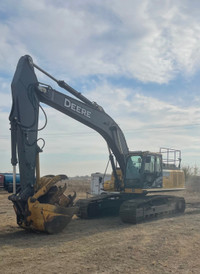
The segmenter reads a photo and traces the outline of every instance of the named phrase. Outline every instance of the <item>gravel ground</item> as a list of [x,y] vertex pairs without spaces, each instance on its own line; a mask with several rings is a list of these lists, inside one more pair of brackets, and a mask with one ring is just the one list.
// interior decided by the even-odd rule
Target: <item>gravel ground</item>
[[180,216],[162,219],[135,225],[123,224],[118,217],[112,217],[90,220],[81,220],[74,216],[71,222],[62,233],[54,235],[48,235],[41,233],[31,233],[23,230],[17,226],[15,214],[11,202],[7,200],[8,195],[6,192],[0,191],[0,198],[0,273],[96,273],[150,273],[154,274],[159,273],[200,273],[200,263],[199,259],[200,249],[200,193],[190,192],[185,192],[181,194],[186,200],[186,210],[184,214]]

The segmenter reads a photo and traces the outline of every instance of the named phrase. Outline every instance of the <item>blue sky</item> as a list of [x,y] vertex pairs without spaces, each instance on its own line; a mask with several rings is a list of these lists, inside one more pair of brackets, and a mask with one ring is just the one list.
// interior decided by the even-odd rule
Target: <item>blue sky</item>
[[[108,1],[87,0],[83,1],[79,0],[74,1],[62,0],[57,1],[45,0],[36,1],[30,0],[2,0],[0,6],[0,156],[0,172],[5,172],[13,170],[10,163],[10,135],[8,118],[11,106],[11,95],[10,84],[18,61],[21,56],[28,54],[32,56],[34,62],[58,79],[64,80],[92,101],[96,101],[121,127],[126,137],[130,150],[145,150],[158,151],[160,147],[168,147],[180,149],[182,153],[182,159],[183,165],[200,166],[200,102],[199,88],[200,78],[200,21],[199,14],[200,2],[180,0],[174,1],[165,0],[161,1],[112,0]],[[97,133],[64,115],[44,105],[48,118],[48,126],[38,135],[46,140],[46,145],[41,156],[41,171],[42,175],[50,173],[54,174],[65,173],[69,176],[82,175],[88,175],[96,171],[104,172],[108,158],[107,147],[104,140]],[[38,73],[38,79],[48,84],[53,84],[50,80]],[[42,125],[43,117],[41,113],[40,120]]]

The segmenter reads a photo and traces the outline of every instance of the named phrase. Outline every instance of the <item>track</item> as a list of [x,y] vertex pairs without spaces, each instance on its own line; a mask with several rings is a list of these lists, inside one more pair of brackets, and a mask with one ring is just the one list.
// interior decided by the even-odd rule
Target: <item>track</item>
[[176,214],[183,213],[185,209],[185,198],[167,195],[142,196],[134,195],[136,196],[125,194],[125,195],[117,193],[119,194],[106,194],[100,195],[86,199],[81,199],[77,201],[76,205],[79,209],[77,216],[83,219],[93,218],[107,216],[120,215],[121,220],[126,223],[132,223],[134,224],[155,218],[159,218],[167,216]]
[[132,223],[134,224],[157,218],[162,218],[166,216],[183,213],[185,209],[185,202],[184,198],[180,197],[165,195],[167,196],[160,196],[157,195],[153,196],[145,197],[145,199],[131,200],[126,201],[121,205],[119,214],[122,221],[126,223]]

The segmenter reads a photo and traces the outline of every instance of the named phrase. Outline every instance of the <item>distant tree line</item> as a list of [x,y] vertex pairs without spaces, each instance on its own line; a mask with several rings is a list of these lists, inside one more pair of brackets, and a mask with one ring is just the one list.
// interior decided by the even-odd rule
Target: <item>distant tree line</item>
[[184,170],[185,176],[186,181],[190,179],[192,178],[190,177],[198,176],[200,175],[200,171],[199,167],[196,166],[196,165],[193,167],[192,167],[188,165],[189,166],[186,166],[182,167],[183,172]]

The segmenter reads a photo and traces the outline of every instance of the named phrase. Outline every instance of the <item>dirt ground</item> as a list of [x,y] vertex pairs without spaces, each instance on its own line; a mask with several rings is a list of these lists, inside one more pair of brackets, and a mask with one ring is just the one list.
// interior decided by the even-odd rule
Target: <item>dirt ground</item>
[[184,215],[133,225],[125,224],[120,221],[119,217],[110,217],[92,220],[81,220],[74,216],[71,222],[62,233],[54,235],[48,235],[40,233],[31,233],[23,230],[17,226],[15,215],[11,202],[7,200],[8,194],[0,190],[0,273],[99,273],[150,273],[154,274],[159,273],[200,273],[200,262],[199,258],[200,250],[200,193],[186,191],[180,194],[185,197],[187,205]]

